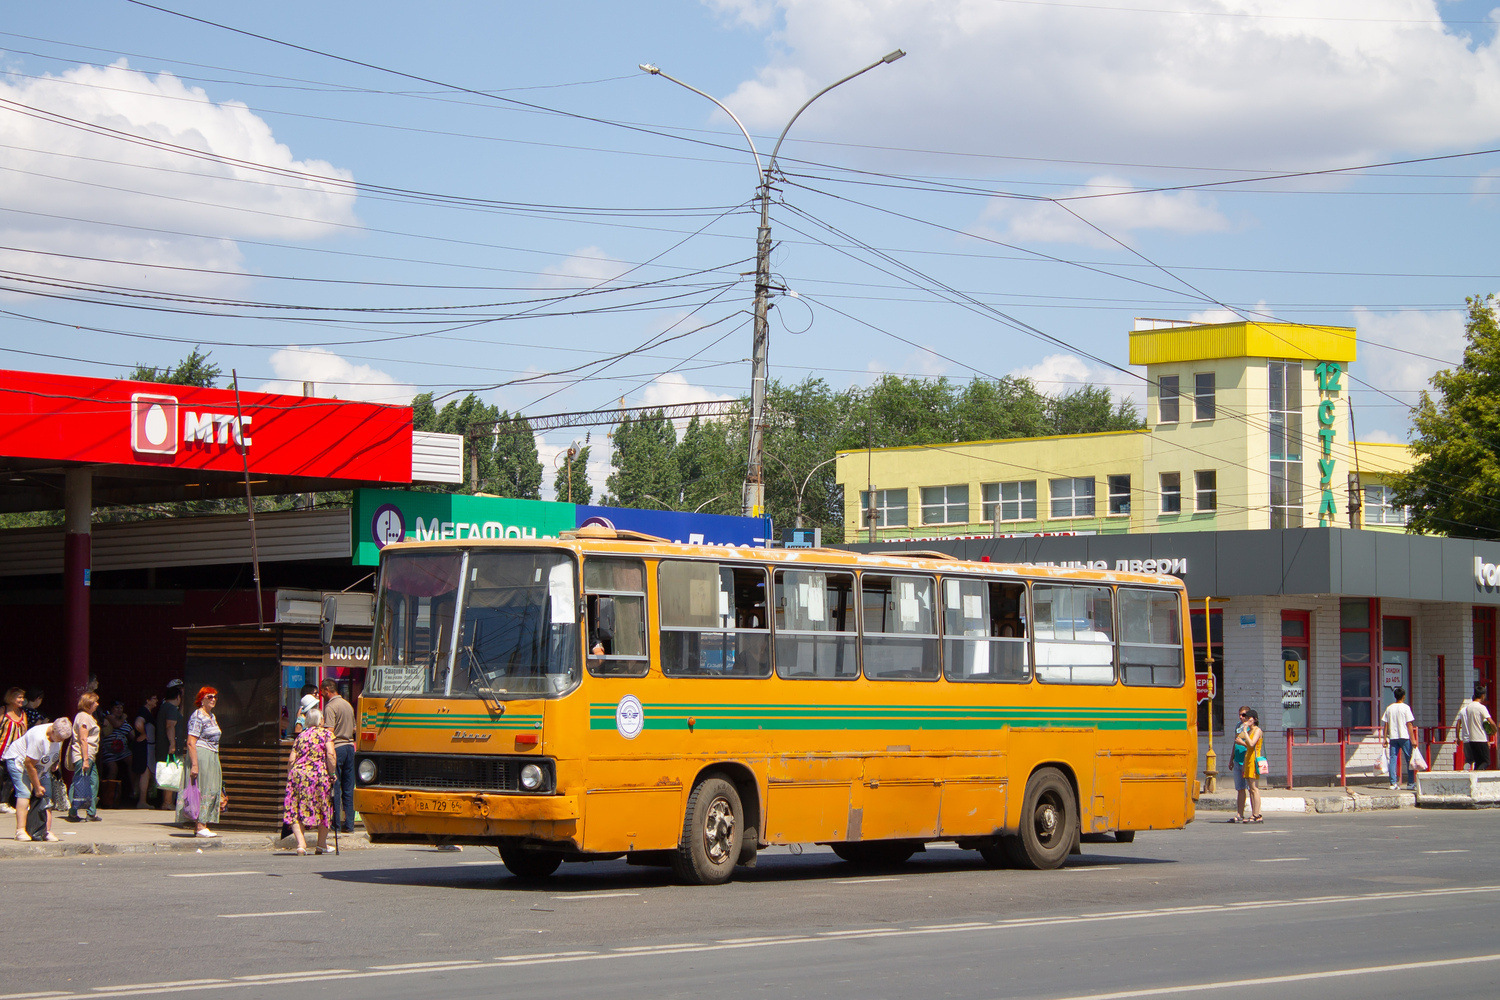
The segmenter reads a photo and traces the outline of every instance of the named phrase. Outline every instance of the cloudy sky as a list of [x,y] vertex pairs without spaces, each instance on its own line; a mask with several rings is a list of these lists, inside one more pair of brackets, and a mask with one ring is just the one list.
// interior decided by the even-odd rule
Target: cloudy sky
[[[1260,318],[1357,326],[1363,339],[1353,391],[1361,438],[1403,440],[1414,392],[1461,351],[1463,297],[1497,291],[1496,218],[1500,195],[1500,54],[1489,4],[1424,0],[801,0],[548,4],[218,3],[83,0],[8,9],[0,39],[0,367],[100,375],[174,362],[197,345],[247,383],[387,402],[476,392],[505,409],[533,414],[731,398],[748,391],[756,170],[742,133],[706,99],[636,68],[642,61],[722,100],[750,131],[764,159],[793,112],[814,92],[899,47],[909,54],[823,96],[800,117],[780,150],[773,216],[772,376],[789,382],[819,376],[838,389],[885,372],[958,379],[1026,374],[1049,392],[1091,382],[1138,400],[1140,376],[1122,373],[1133,318]],[[543,437],[544,462],[588,430],[580,427]],[[602,427],[593,429],[596,459],[607,460]]]

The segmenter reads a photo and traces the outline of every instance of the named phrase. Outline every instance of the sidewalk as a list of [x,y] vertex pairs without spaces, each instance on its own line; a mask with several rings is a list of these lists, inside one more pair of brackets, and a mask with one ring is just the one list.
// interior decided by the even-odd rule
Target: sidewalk
[[[280,848],[281,840],[276,832],[239,831],[226,828],[214,828],[218,836],[213,838],[194,838],[191,830],[173,825],[171,812],[163,810],[100,809],[101,822],[69,823],[63,813],[53,813],[53,831],[59,838],[58,842],[19,842],[14,839],[14,815],[0,815],[0,859],[53,855],[101,855],[206,850],[249,850],[268,851]],[[339,834],[340,850],[373,848],[361,828],[352,834]],[[309,832],[308,843],[312,844],[317,834]],[[287,844],[295,843],[288,837]]]
[[[1261,789],[1262,813],[1336,813],[1387,809],[1416,808],[1416,794],[1406,789],[1393,790],[1383,784],[1344,787],[1334,786]],[[1216,793],[1202,793],[1197,804],[1198,812],[1235,812],[1237,798],[1231,777],[1221,776]]]

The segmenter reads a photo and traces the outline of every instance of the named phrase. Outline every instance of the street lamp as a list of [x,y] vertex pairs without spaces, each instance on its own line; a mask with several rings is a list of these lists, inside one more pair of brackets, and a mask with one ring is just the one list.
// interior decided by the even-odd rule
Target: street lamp
[[[837,454],[812,467],[803,481],[801,487],[795,487],[797,502],[794,527],[803,528],[803,501],[806,489],[817,470],[839,458]],[[795,474],[785,462],[770,452],[765,452],[766,457],[774,458],[787,473],[793,483],[795,483]]]
[[840,79],[818,91],[801,106],[787,123],[777,140],[769,160],[763,168],[753,140],[738,118],[719,101],[706,93],[663,72],[653,64],[640,64],[639,68],[649,74],[662,77],[709,100],[726,113],[740,129],[749,144],[759,177],[760,220],[757,235],[757,250],[748,463],[743,492],[743,515],[761,517],[764,510],[763,450],[765,393],[767,378],[770,242],[769,213],[771,178],[775,171],[780,146],[793,124],[813,102],[835,88],[879,66],[891,63],[905,56],[905,52],[898,48],[865,67]]

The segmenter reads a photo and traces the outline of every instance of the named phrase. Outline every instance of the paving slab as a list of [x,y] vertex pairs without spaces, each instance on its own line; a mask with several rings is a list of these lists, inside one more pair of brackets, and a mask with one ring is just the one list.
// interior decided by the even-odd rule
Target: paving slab
[[[54,813],[52,830],[59,840],[52,842],[15,840],[13,831],[14,815],[0,815],[0,830],[9,831],[9,836],[0,836],[0,859],[73,855],[103,855],[176,851],[239,850],[268,851],[285,848],[295,843],[288,837],[284,842],[277,831],[256,831],[217,827],[213,838],[196,838],[191,828],[177,826],[170,811],[156,809],[100,809],[98,822],[69,822],[63,814]],[[340,850],[374,848],[360,828],[353,834],[340,834]],[[314,835],[307,838],[311,846]]]

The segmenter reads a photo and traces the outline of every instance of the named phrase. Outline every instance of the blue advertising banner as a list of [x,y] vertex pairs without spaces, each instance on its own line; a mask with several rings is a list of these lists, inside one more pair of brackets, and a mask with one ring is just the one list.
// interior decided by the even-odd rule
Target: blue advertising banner
[[672,541],[690,544],[711,544],[763,548],[769,546],[772,535],[771,519],[723,515],[579,505],[577,509],[578,526],[592,524],[649,534]]

